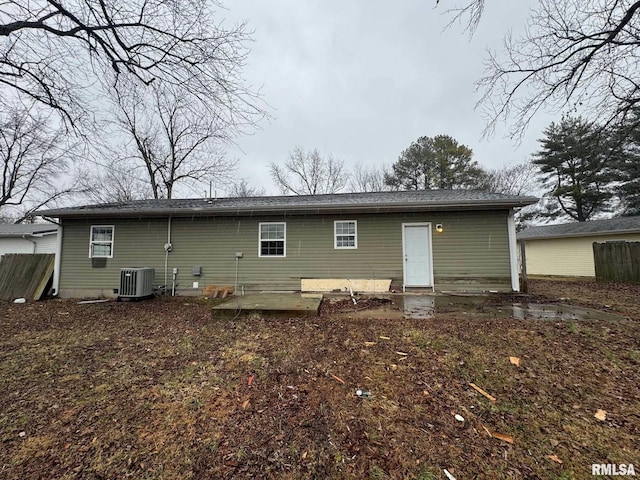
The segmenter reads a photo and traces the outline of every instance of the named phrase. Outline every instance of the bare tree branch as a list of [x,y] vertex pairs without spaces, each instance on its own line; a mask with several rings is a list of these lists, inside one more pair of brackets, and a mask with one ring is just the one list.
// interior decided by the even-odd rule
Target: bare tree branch
[[243,179],[232,183],[230,187],[228,187],[226,192],[229,197],[241,198],[250,197],[265,196],[267,191],[262,187],[254,187],[249,185],[247,179]]
[[47,205],[67,195],[76,191],[75,187],[64,186],[60,178],[70,158],[73,145],[68,143],[69,138],[61,130],[52,127],[50,119],[36,112],[32,116],[32,109],[16,106],[4,105],[4,110],[0,112],[0,208],[3,212],[3,216],[8,216],[5,211],[9,209],[21,220],[40,207]]
[[349,191],[354,192],[376,192],[387,191],[391,189],[391,187],[385,183],[385,175],[390,175],[391,173],[387,167],[378,168],[372,167],[368,167],[358,162],[355,166],[349,182]]
[[87,199],[94,203],[120,203],[153,197],[149,185],[135,175],[135,166],[121,162],[115,161],[103,167],[93,164],[88,168],[79,168],[76,174],[78,184]]
[[508,165],[501,168],[493,169],[487,172],[486,183],[485,189],[492,192],[516,196],[521,195],[536,195],[542,186],[538,179],[539,168],[531,162],[525,162],[520,164]]
[[[512,138],[520,139],[533,117],[542,109],[573,115],[578,114],[588,119],[602,123],[604,127],[623,123],[640,100],[640,33],[637,26],[640,15],[640,1],[622,0],[603,2],[592,0],[539,0],[537,7],[531,14],[525,32],[516,38],[507,33],[502,54],[489,53],[484,76],[476,84],[482,95],[477,106],[483,110],[487,120],[485,135],[493,134],[497,123],[512,118],[509,134]],[[485,0],[474,0],[461,9],[454,10],[454,20],[467,19],[467,29],[473,33],[483,11]]]
[[282,166],[272,163],[270,167],[272,178],[283,194],[306,195],[312,195],[332,193],[337,193],[345,188],[349,180],[349,176],[344,167],[344,161],[330,155],[323,157],[316,148],[308,153],[299,147],[295,147],[290,153],[289,157]]
[[221,145],[228,140],[228,133],[218,116],[212,115],[189,102],[189,97],[172,91],[153,88],[151,96],[134,84],[121,85],[113,90],[117,119],[115,125],[133,141],[133,152],[132,157],[135,165],[144,167],[148,185],[154,198],[173,198],[176,185],[194,186],[199,183],[217,182],[230,179],[236,166],[235,162],[223,159]]
[[[446,14],[453,16],[447,27],[451,26],[455,23],[465,23],[465,27],[464,30],[471,36],[475,33],[484,12],[485,0],[474,0],[462,7],[457,7],[446,10]],[[436,0],[436,5],[439,5],[440,0]]]
[[245,43],[250,39],[244,24],[228,27],[213,20],[214,8],[220,5],[214,0],[33,0],[28,2],[5,0],[0,6],[0,88],[8,95],[34,100],[59,112],[67,123],[78,129],[83,128],[79,120],[91,112],[90,104],[94,95],[93,84],[104,77],[112,77],[115,84],[125,81],[135,81],[141,84],[180,88],[184,94],[224,120],[229,128],[240,130],[255,123],[264,114],[257,95],[245,86],[241,74],[247,54]]

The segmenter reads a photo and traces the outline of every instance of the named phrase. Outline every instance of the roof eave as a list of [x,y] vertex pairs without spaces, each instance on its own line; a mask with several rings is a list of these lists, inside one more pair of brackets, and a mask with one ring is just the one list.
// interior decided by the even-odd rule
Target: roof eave
[[30,233],[21,233],[17,232],[5,233],[0,233],[0,238],[23,238],[25,237],[40,238],[46,235],[57,234],[57,229],[52,231],[46,231]]
[[633,229],[622,229],[605,231],[584,233],[569,233],[565,234],[545,235],[533,236],[521,238],[517,238],[517,240],[541,240],[550,239],[567,238],[580,237],[599,236],[603,236],[625,234],[640,234],[640,229],[637,228]]
[[355,205],[323,205],[270,207],[216,208],[170,208],[126,210],[116,208],[110,209],[76,210],[49,210],[35,213],[38,215],[59,218],[116,217],[126,218],[180,216],[184,217],[197,216],[242,216],[265,215],[343,213],[386,213],[412,211],[439,211],[499,209],[520,208],[537,202],[537,198],[526,197],[516,203],[512,200],[471,202],[444,202],[435,204],[401,204],[383,205],[377,204]]

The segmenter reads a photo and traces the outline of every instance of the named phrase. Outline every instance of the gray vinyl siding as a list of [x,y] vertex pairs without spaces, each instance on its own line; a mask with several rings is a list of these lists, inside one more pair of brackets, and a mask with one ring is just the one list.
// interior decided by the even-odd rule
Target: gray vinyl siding
[[[118,287],[120,269],[128,267],[150,267],[156,269],[156,276],[164,267],[164,251],[163,247],[167,240],[166,220],[127,220],[98,219],[91,221],[63,221],[60,278],[61,295],[65,295],[64,290],[81,291],[102,291],[106,294],[111,293],[113,289]],[[92,225],[114,225],[113,258],[103,259],[89,259],[90,230]]]
[[[238,265],[238,284],[247,291],[264,290],[300,290],[300,278],[392,278],[395,288],[401,288],[403,275],[402,223],[427,222],[432,223],[432,237],[434,281],[436,290],[461,289],[510,289],[510,273],[507,219],[507,210],[502,211],[446,212],[399,214],[325,215],[253,217],[200,217],[172,219],[171,241],[173,248],[168,259],[168,284],[171,284],[171,268],[178,267],[178,290],[187,293],[197,293],[192,287],[192,281],[199,281],[199,289],[208,284],[231,285],[235,284],[236,252],[243,253]],[[150,267],[156,270],[156,284],[163,284],[168,219],[115,219],[102,218],[91,221],[65,219],[64,224],[60,288],[63,295],[92,291],[108,294],[117,288],[120,268],[135,267]],[[286,222],[286,258],[259,257],[259,222]],[[113,257],[93,263],[89,256],[90,225],[114,225]],[[357,220],[358,249],[334,249],[334,220]],[[192,275],[193,266],[202,266],[202,274],[199,278]],[[438,234],[434,228],[437,223],[443,223],[444,231]]]

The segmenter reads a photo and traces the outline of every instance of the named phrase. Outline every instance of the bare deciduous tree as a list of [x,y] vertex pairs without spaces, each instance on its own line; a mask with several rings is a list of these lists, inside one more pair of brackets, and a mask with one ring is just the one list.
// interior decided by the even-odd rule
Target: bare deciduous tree
[[144,179],[138,178],[133,170],[124,171],[122,162],[114,161],[101,166],[95,163],[79,168],[76,173],[77,181],[87,199],[92,202],[99,203],[119,203],[148,198],[152,196],[150,187]]
[[[473,0],[462,7],[455,7],[447,9],[447,13],[452,14],[452,19],[448,26],[450,26],[459,21],[465,21],[466,23],[465,31],[469,32],[472,36],[478,26],[484,11],[485,0]],[[436,5],[440,5],[440,0],[436,0]]]
[[238,181],[233,182],[230,187],[228,187],[226,192],[227,196],[231,197],[242,198],[249,197],[266,196],[266,190],[262,187],[255,187],[250,185],[247,179],[243,178]]
[[[538,167],[531,162],[524,162],[524,163],[508,165],[501,168],[489,170],[485,178],[486,185],[482,188],[491,192],[512,195],[538,195],[541,189],[541,185],[538,179],[538,175],[539,171]],[[538,204],[534,204],[517,210],[515,216],[516,228],[519,232],[541,217],[542,207]]]
[[26,219],[36,210],[76,191],[75,187],[65,186],[60,177],[67,163],[71,146],[67,144],[67,138],[62,131],[51,126],[49,119],[41,115],[32,116],[29,108],[5,106],[5,110],[0,115],[0,209],[3,217],[11,217],[17,224]]
[[[597,120],[607,125],[624,121],[633,107],[640,102],[640,36],[637,31],[640,18],[640,1],[627,0],[608,2],[592,0],[539,0],[536,9],[532,11],[525,31],[518,39],[507,33],[503,55],[491,53],[487,61],[486,75],[477,82],[483,95],[479,103],[485,111],[488,121],[485,133],[491,133],[498,121],[508,118],[514,119],[510,132],[512,137],[520,137],[535,114],[544,107],[572,114],[576,111],[589,120]],[[471,32],[477,26],[486,0],[471,0],[462,8],[454,10],[455,18],[466,19]]]
[[349,176],[344,167],[344,161],[336,158],[331,155],[322,156],[317,149],[307,152],[296,146],[290,153],[289,157],[282,167],[272,162],[270,166],[272,178],[283,194],[306,195],[311,195],[337,193],[345,188],[349,180]]
[[352,192],[374,192],[387,191],[391,189],[391,187],[385,183],[385,175],[391,175],[387,167],[378,168],[374,167],[368,167],[358,162],[355,166],[349,181],[349,190]]
[[524,163],[508,165],[500,168],[489,170],[485,180],[486,184],[485,189],[492,192],[510,195],[531,195],[536,194],[541,187],[537,177],[539,171],[538,167],[531,162],[524,162]]
[[228,27],[215,21],[213,9],[221,5],[214,0],[70,0],[63,2],[51,0],[7,0],[0,4],[0,85],[6,93],[37,101],[59,112],[66,121],[80,129],[86,122],[78,122],[79,118],[91,111],[92,85],[105,76],[113,76],[115,84],[126,79],[145,85],[180,88],[192,101],[202,104],[235,128],[253,124],[256,117],[263,114],[256,102],[256,96],[244,86],[240,73],[248,52],[244,45],[249,38],[245,24]]
[[114,89],[116,104],[117,127],[131,139],[133,151],[129,162],[133,162],[133,168],[143,171],[153,198],[173,198],[175,185],[184,185],[193,187],[200,182],[206,184],[230,178],[236,165],[233,161],[224,160],[221,150],[221,142],[226,141],[228,137],[228,132],[218,117],[207,112],[190,103],[189,98],[168,90],[153,90],[153,95],[147,95],[134,86],[128,88]]

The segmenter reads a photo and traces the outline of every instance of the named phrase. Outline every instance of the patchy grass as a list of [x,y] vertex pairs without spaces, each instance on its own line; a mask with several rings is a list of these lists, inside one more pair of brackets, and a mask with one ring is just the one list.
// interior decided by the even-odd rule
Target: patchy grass
[[[430,320],[344,319],[326,311],[317,319],[263,319],[211,320],[207,302],[179,299],[156,300],[151,302],[78,305],[69,301],[0,305],[0,436],[0,477],[10,479],[120,479],[299,478],[444,479],[444,467],[460,479],[591,478],[591,463],[632,463],[640,467],[637,440],[640,436],[640,345],[639,320],[621,299],[620,306],[602,307],[626,313],[632,319],[616,321],[521,321],[448,312]],[[468,386],[471,381],[497,398],[495,404]],[[514,444],[490,437],[488,431],[513,436]],[[583,304],[598,305],[598,289],[592,297],[580,297]],[[372,398],[356,398],[355,388],[370,390]],[[597,409],[608,411],[604,422],[593,418]],[[521,358],[519,368],[509,362],[509,355]],[[553,288],[557,297],[565,296],[557,283]],[[610,291],[606,301],[617,305]]]

